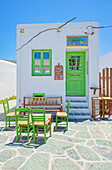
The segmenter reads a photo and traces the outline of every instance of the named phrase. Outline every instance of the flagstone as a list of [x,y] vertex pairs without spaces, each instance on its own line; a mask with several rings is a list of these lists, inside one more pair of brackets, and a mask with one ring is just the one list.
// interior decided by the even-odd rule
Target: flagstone
[[112,141],[104,140],[96,140],[96,143],[101,146],[102,145],[112,147]]
[[82,130],[87,130],[87,127],[85,126],[80,126],[76,125],[78,126],[70,126],[71,131],[72,130],[77,130],[75,131]]
[[76,161],[79,165],[83,167],[84,163],[81,161]]
[[99,138],[104,139],[105,139],[105,137],[103,133],[100,129],[99,127],[89,127],[90,132],[93,138],[97,139],[101,139]]
[[0,152],[0,162],[4,162],[11,158],[11,157],[16,156],[16,151],[14,150],[6,149],[8,150],[4,150]]
[[82,131],[84,130],[78,132],[73,136],[75,137],[87,139],[90,139],[90,135],[88,131]]
[[112,134],[108,136],[107,139],[112,140]]
[[25,170],[29,169],[34,170],[38,169],[39,170],[48,170],[49,163],[50,157],[51,156],[47,153],[35,153],[37,154],[33,154],[27,161],[20,169],[21,170]]
[[94,140],[91,139],[87,141],[89,142],[86,143],[87,146],[91,146],[95,145],[95,144]]
[[69,149],[67,152],[68,156],[73,159],[75,160],[79,160],[81,158],[79,156],[74,149]]
[[78,131],[72,130],[68,130],[70,131],[67,131],[63,134],[66,135],[71,136],[77,132]]
[[70,159],[55,159],[57,160],[53,160],[52,170],[69,170],[67,169],[72,170],[79,170],[81,169],[77,166],[79,165],[77,165],[69,160]]
[[108,135],[112,133],[112,127],[107,125],[103,126],[100,126],[100,127],[105,134],[106,135]]
[[95,122],[91,121],[87,121],[83,122],[79,122],[78,121],[77,126],[95,126],[96,125]]
[[11,131],[6,133],[8,134],[6,135],[11,136],[16,136],[16,132],[15,131]]
[[107,162],[103,162],[99,163],[100,162],[96,163],[86,163],[86,170],[111,170],[112,168],[112,163]]
[[38,150],[36,151],[42,151],[49,152],[53,154],[64,154],[65,150],[67,150],[67,149],[72,147],[75,146],[71,143],[69,143],[62,141],[50,139],[51,140],[47,141],[47,143],[42,145],[36,149]]
[[102,161],[107,161],[107,159],[106,158],[102,158]]
[[91,161],[100,161],[100,159],[98,155],[93,151],[89,148],[85,146],[77,145],[76,148],[79,154],[80,155],[82,155],[80,156],[86,160]]
[[63,140],[70,142],[77,143],[85,142],[85,140],[83,139],[79,139],[74,137],[70,137],[62,135],[54,135],[51,137]]
[[106,122],[104,121],[95,121],[96,124],[101,125],[106,125]]
[[8,136],[5,135],[7,134],[0,134],[0,144],[3,143],[4,143],[8,140]]
[[21,149],[17,149],[17,150],[19,154],[19,155],[27,157],[31,155],[34,151],[32,148],[19,148]]
[[108,159],[112,160],[112,149],[106,147],[94,146],[93,148],[96,152],[102,156],[106,157]]
[[25,158],[23,157],[18,156],[16,157],[15,157],[12,159],[6,162],[1,168],[4,169],[11,170],[15,170],[21,166],[22,164],[23,162],[24,164]]
[[10,146],[9,146],[5,144],[1,144],[0,147],[0,151],[6,149],[10,149]]
[[111,121],[107,123],[110,125],[112,125],[112,121]]
[[70,121],[72,122],[68,122],[69,126],[74,125],[78,124],[76,123],[78,122]]

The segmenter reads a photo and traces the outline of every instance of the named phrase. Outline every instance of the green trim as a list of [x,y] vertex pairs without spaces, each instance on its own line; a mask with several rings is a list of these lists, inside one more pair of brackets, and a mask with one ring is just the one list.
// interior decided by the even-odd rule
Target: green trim
[[[67,50],[66,55],[66,95],[72,95],[81,96],[85,96],[86,94],[86,51],[70,51],[68,52]],[[69,56],[82,56],[81,59],[81,70],[69,70]],[[75,86],[79,88],[80,88],[80,90],[74,91],[73,91]],[[67,79],[67,74],[69,75]],[[77,75],[75,76],[70,76],[72,75]]]
[[[43,97],[45,97],[45,93],[33,93],[33,97],[38,97],[36,96]],[[42,100],[41,98],[39,99]],[[33,100],[35,100],[34,98]],[[37,99],[38,101],[38,98]],[[45,100],[45,99],[44,98],[44,100]]]
[[[52,50],[50,49],[40,49],[36,50],[32,50],[32,76],[52,76]],[[36,74],[35,71],[35,52],[40,52],[41,54],[41,60],[40,58],[41,62],[41,67],[40,65],[41,69],[41,74]],[[44,60],[49,60],[50,62],[49,68],[50,70],[49,69],[50,73],[48,74],[44,74],[43,71],[43,67],[47,67],[46,68],[49,66],[44,66]],[[50,54],[50,59],[43,59],[43,53],[45,52],[49,52]],[[37,58],[36,60],[38,60]]]
[[45,97],[45,93],[33,93],[33,97],[39,96],[44,97]]
[[87,62],[87,76],[88,74],[88,60]]

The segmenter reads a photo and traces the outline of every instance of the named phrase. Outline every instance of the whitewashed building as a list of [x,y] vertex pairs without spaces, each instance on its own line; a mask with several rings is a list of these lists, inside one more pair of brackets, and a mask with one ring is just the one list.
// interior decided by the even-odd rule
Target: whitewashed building
[[109,53],[105,55],[100,58],[99,59],[99,71],[102,72],[102,69],[107,68],[112,68],[112,51],[110,52]]
[[17,68],[17,101],[18,105],[22,104],[24,96],[28,97],[32,97],[34,93],[43,93],[47,96],[63,96],[63,111],[67,110],[66,109],[67,101],[69,100],[71,101],[69,118],[73,119],[78,118],[86,118],[90,117],[91,113],[91,97],[98,95],[98,90],[94,96],[93,92],[95,90],[90,90],[90,87],[98,87],[99,63],[99,30],[97,29],[94,30],[94,34],[85,34],[87,26],[90,25],[98,27],[100,25],[96,22],[87,22],[83,23],[70,23],[65,26],[59,30],[53,30],[47,31],[42,33],[27,44],[28,45],[22,46],[26,43],[34,36],[43,30],[51,28],[57,28],[61,25],[60,23],[52,24],[27,24],[17,25],[17,50]]
[[16,63],[13,61],[4,60],[0,59],[0,100],[2,100],[6,98],[13,97],[11,96],[16,96]]

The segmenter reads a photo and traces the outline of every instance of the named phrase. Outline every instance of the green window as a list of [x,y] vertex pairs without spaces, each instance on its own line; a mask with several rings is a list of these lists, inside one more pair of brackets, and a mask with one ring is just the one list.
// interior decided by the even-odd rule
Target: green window
[[51,76],[52,74],[52,51],[50,50],[32,50],[32,76]]

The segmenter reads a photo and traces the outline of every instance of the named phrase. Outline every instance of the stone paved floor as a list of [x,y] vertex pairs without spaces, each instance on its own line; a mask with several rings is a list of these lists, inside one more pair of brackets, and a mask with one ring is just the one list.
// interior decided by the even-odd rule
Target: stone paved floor
[[20,137],[18,144],[15,139],[16,135],[15,131],[15,127],[13,126],[6,131],[5,132],[4,125],[4,114],[0,112],[0,169],[15,170],[15,169],[26,170],[30,169],[48,170],[112,170],[112,118],[108,119],[104,121],[100,119],[96,121],[88,120],[69,122],[69,130],[67,131],[63,128],[58,128],[58,130],[54,132],[54,122],[52,128],[52,137],[49,137],[49,133],[47,136],[47,143],[45,144],[42,136],[38,137],[36,143],[34,145],[32,136],[30,137],[30,141],[28,144],[25,136]]

